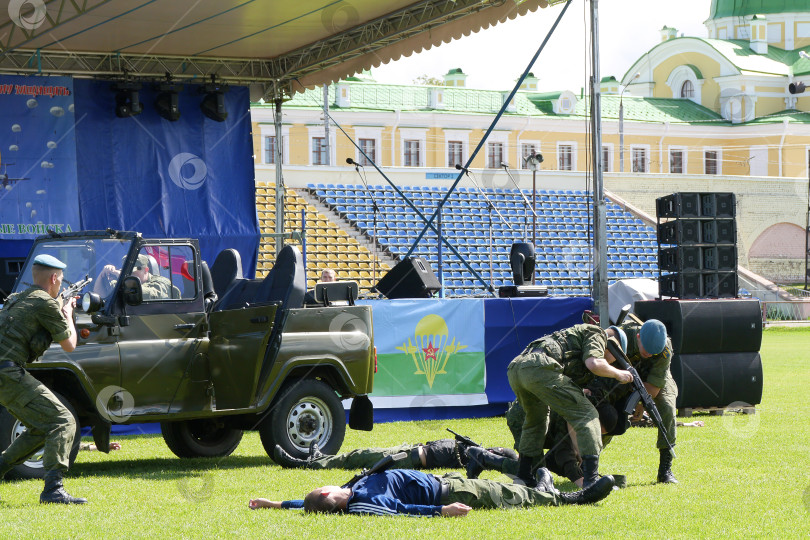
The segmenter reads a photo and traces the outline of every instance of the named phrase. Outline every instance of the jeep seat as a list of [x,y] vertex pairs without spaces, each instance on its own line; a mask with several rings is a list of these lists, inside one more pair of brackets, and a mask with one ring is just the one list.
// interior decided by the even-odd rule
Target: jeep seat
[[286,245],[281,250],[270,273],[266,276],[258,290],[255,301],[260,303],[273,302],[282,302],[281,309],[293,309],[302,307],[306,290],[306,276],[301,252],[295,247],[291,245]]
[[222,298],[230,286],[235,282],[243,278],[241,259],[239,252],[234,249],[225,249],[220,252],[216,258],[210,270],[213,283],[213,287],[215,292],[218,297]]

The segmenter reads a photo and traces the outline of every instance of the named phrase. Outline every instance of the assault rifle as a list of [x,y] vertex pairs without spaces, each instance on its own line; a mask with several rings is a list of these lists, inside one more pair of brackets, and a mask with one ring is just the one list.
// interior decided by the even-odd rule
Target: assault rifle
[[88,284],[94,280],[87,275],[86,274],[85,279],[77,281],[71,284],[60,293],[60,297],[63,305],[67,303],[70,299],[78,295],[81,290]]
[[456,441],[468,446],[481,447],[481,445],[475,442],[467,436],[461,435],[449,428],[446,428],[447,431],[454,435]]
[[[672,444],[667,437],[661,416],[652,398],[647,391],[637,371],[630,363],[626,355],[618,343],[614,338],[607,339],[607,348],[616,360],[615,365],[619,368],[630,372],[633,377],[632,383],[635,390],[634,395],[626,401],[634,408],[637,401],[634,397],[637,394],[642,403],[644,408],[648,413],[664,439],[672,456],[675,457],[674,448]],[[631,414],[633,410],[629,411],[625,410],[625,413]]]
[[353,477],[350,481],[341,486],[343,488],[350,488],[362,479],[369,476],[386,470],[392,467],[397,462],[404,459],[408,456],[408,452],[401,452],[396,454],[387,456],[378,461],[378,462],[368,469],[364,469]]

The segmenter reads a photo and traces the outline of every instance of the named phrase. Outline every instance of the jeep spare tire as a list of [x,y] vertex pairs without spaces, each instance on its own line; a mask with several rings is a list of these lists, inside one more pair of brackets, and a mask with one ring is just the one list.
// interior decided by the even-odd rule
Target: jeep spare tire
[[336,454],[342,445],[344,439],[346,426],[345,410],[336,392],[323,381],[312,379],[298,379],[287,383],[279,393],[268,415],[260,427],[260,437],[266,452],[272,457],[276,444],[295,457],[304,458],[308,456],[311,443],[315,441],[323,454]]
[[203,419],[195,420],[164,422],[160,423],[163,438],[170,450],[179,457],[184,458],[228,456],[236,449],[240,442],[243,434],[242,430],[232,428],[221,419]]

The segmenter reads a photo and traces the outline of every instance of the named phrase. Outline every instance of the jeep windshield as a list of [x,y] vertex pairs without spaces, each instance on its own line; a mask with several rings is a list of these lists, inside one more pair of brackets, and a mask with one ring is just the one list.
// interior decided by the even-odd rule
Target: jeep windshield
[[31,267],[36,256],[43,254],[51,255],[64,262],[67,266],[63,273],[63,286],[67,287],[73,283],[89,277],[94,280],[86,286],[79,293],[91,291],[99,292],[105,298],[112,291],[114,283],[99,283],[97,278],[106,265],[112,266],[119,271],[132,244],[132,239],[104,238],[66,238],[39,241],[35,244],[16,284],[13,292],[17,292],[27,289],[31,284]]

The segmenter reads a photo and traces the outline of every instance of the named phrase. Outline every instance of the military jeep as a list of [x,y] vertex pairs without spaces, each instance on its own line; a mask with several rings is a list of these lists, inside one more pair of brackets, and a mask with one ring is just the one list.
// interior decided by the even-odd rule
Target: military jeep
[[[98,450],[108,451],[112,424],[159,422],[166,445],[179,457],[225,457],[236,449],[245,430],[257,430],[269,456],[277,444],[294,456],[305,457],[313,441],[326,453],[337,453],[345,436],[346,416],[342,400],[351,400],[349,427],[371,430],[374,416],[370,400],[375,367],[371,311],[367,306],[315,304],[304,307],[305,273],[300,251],[287,245],[279,253],[273,268],[263,279],[244,279],[237,250],[223,250],[210,268],[201,258],[197,239],[144,239],[139,233],[108,230],[48,235],[36,240],[13,291],[26,289],[34,257],[45,252],[66,262],[65,284],[92,278],[80,291],[83,295],[75,314],[78,343],[74,352],[67,353],[53,343],[40,359],[25,366],[29,372],[57,394],[73,413],[80,427],[89,427]],[[0,451],[26,428],[0,406]],[[44,473],[37,455],[11,472],[18,477],[39,477]],[[77,435],[71,457],[74,461],[80,441]]]

